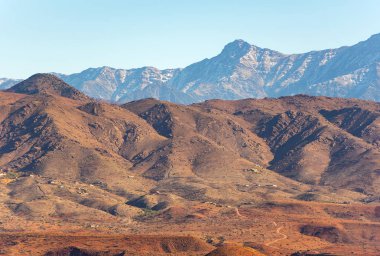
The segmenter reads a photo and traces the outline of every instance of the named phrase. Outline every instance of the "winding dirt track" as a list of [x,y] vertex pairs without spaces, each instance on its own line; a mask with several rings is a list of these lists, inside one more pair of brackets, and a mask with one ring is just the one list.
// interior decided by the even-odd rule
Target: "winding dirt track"
[[[288,238],[287,235],[286,236],[283,232],[282,234],[281,231],[283,228],[283,226],[280,227],[279,226],[276,230],[276,233],[282,236],[282,237],[268,242],[264,244],[267,246],[270,246],[275,243]],[[277,223],[275,222],[273,222],[274,226],[277,227]]]
[[242,217],[243,217],[240,213],[238,208],[236,207],[235,206],[235,211],[237,216]]

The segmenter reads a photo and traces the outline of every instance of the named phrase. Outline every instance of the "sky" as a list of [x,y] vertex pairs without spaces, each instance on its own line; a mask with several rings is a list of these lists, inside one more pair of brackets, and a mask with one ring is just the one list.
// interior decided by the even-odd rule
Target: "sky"
[[26,78],[35,73],[44,72],[76,73],[91,67],[109,66],[117,68],[135,68],[145,66],[154,66],[161,69],[183,67],[206,58],[210,58],[218,54],[226,44],[237,39],[242,39],[252,44],[286,53],[299,53],[354,44],[380,32],[380,0],[374,0],[149,0],[0,0],[0,77],[19,78]]

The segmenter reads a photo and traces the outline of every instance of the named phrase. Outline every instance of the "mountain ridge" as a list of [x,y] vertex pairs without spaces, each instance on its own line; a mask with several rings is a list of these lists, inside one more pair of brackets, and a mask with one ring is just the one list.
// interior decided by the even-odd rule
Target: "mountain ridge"
[[6,91],[16,93],[20,93],[32,95],[35,94],[47,93],[51,93],[62,96],[68,98],[78,100],[83,100],[88,98],[88,97],[75,88],[69,85],[62,80],[52,74],[48,74],[38,73],[6,90]]
[[[219,54],[211,58],[207,58],[183,68],[166,69],[162,70],[149,66],[140,68],[128,69],[117,69],[106,66],[87,69],[79,73],[68,75],[53,73],[58,77],[91,97],[122,104],[126,102],[149,97],[185,104],[189,104],[215,98],[231,100],[249,98],[279,97],[289,95],[302,94],[337,97],[366,99],[380,102],[380,34],[376,34],[352,46],[344,46],[334,49],[328,49],[297,54],[284,54],[273,50],[252,45],[241,39],[234,40],[226,45]],[[12,86],[8,84],[0,84],[0,88]]]
[[[44,138],[34,144],[41,143],[47,154],[62,154],[55,148],[70,148],[83,154],[89,154],[105,164],[113,157],[124,163],[126,169],[142,171],[142,177],[159,181],[178,175],[192,177],[221,175],[211,170],[216,169],[228,176],[227,170],[235,170],[239,165],[243,169],[253,163],[305,184],[327,185],[353,189],[357,188],[369,194],[378,190],[375,185],[378,179],[364,181],[357,175],[346,174],[360,171],[370,177],[374,175],[374,168],[380,169],[380,103],[359,100],[301,95],[261,99],[246,99],[233,101],[211,100],[187,106],[150,98],[134,101],[121,105],[113,105],[89,98],[62,80],[50,74],[37,74],[2,93],[11,97],[15,93],[26,96],[11,108],[19,107],[20,111],[14,111],[7,117],[8,108],[4,108],[5,114],[2,121],[3,145],[0,150],[3,154],[5,166],[20,169],[33,169],[53,171],[49,166],[50,160],[43,164],[39,153],[33,158],[35,152],[31,151],[10,162],[6,155],[10,152],[37,139],[39,131]],[[24,129],[29,129],[32,124],[32,137],[26,136]],[[186,148],[191,151],[185,154],[178,148]],[[99,158],[98,152],[109,152]],[[21,141],[17,139],[18,133],[23,134]],[[24,125],[14,126],[23,119]],[[371,160],[366,162],[359,161],[360,158]],[[353,164],[350,159],[356,159]],[[49,137],[49,133],[55,134]]]
[[[61,246],[73,244],[86,248],[105,251],[114,248],[116,238],[130,255],[132,248],[148,250],[147,255],[156,255],[159,247],[168,254],[168,249],[176,241],[190,253],[189,244],[199,248],[199,243],[181,239],[170,242],[165,238],[162,244],[152,238],[151,234],[193,234],[201,239],[204,245],[236,241],[252,246],[268,255],[289,255],[293,252],[318,248],[318,252],[363,252],[363,245],[376,256],[378,251],[380,171],[380,103],[362,100],[302,95],[260,99],[247,99],[230,101],[217,99],[186,105],[149,98],[118,105],[86,97],[60,79],[50,74],[37,74],[6,91],[0,91],[0,190],[0,217],[4,235],[0,240],[7,255],[23,255],[35,238],[30,234],[35,231],[41,244],[33,243],[34,255],[60,254],[68,251]],[[292,240],[274,248],[264,246],[278,240],[279,229]],[[111,241],[98,243],[93,241],[102,231]],[[137,238],[121,238],[122,233],[150,235]],[[15,245],[15,233],[21,235]],[[13,234],[10,240],[4,240],[8,234]],[[238,247],[236,252],[239,256],[241,251]],[[65,238],[65,233],[74,236]],[[81,238],[84,244],[77,244]]]

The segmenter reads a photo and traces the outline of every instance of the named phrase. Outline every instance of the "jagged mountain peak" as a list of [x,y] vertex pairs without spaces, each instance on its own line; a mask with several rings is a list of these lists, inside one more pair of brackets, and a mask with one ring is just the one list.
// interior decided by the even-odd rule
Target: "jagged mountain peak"
[[[88,95],[95,98],[121,103],[139,99],[152,97],[187,104],[215,98],[226,99],[232,99],[274,97],[289,95],[302,94],[365,99],[380,101],[380,75],[378,68],[380,61],[380,34],[375,34],[366,40],[351,46],[346,46],[335,49],[330,49],[299,54],[285,54],[271,49],[258,47],[240,39],[228,43],[217,56],[194,63],[182,69],[168,69],[162,70],[149,66],[131,69],[117,69],[106,66],[88,69],[78,73],[69,75],[55,74],[69,84]],[[0,82],[0,88],[9,88],[9,82]]]
[[33,75],[27,79],[15,85],[6,91],[25,94],[35,94],[44,93],[53,94],[73,99],[87,99],[89,98],[78,90],[66,83],[62,80],[54,75],[46,73],[40,73]]
[[249,52],[253,46],[251,45],[247,42],[243,40],[239,39],[236,40],[226,45],[222,51],[220,55],[227,55],[232,58],[239,58],[243,56]]
[[246,47],[250,48],[249,47],[252,45],[250,44],[244,40],[242,39],[237,39],[227,44],[225,47],[226,48],[234,47],[235,48],[242,48]]

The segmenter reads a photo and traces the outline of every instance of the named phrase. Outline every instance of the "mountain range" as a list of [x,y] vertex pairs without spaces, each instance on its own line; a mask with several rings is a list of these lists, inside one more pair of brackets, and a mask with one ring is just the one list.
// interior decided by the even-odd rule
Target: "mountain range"
[[[380,145],[380,103],[356,100],[315,97],[301,95],[276,99],[250,99],[234,101],[212,100],[185,106],[149,98],[118,106],[94,100],[52,75],[48,74],[37,74],[2,93],[0,144],[0,164],[3,169],[39,173],[58,178],[91,180],[96,177],[104,182],[110,180],[109,188],[116,186],[127,173],[134,173],[142,178],[156,182],[180,178],[197,177],[219,179],[230,176],[235,180],[244,179],[241,170],[252,168],[266,168],[268,176],[276,183],[296,181],[304,184],[330,186],[339,189],[348,189],[368,195],[375,195],[379,193]],[[103,176],[111,171],[117,179]],[[280,181],[277,173],[288,178]],[[67,156],[71,156],[71,161],[64,164]]]
[[[273,255],[345,255],[348,250],[356,255],[378,255],[380,208],[380,103],[363,100],[301,95],[281,97],[274,99],[212,100],[186,105],[149,98],[118,105],[91,98],[52,74],[37,74],[0,93],[0,252],[6,255]],[[237,243],[236,247],[223,248],[219,245]]]
[[[181,69],[170,69],[162,70],[152,67],[146,67],[134,69],[117,69],[109,67],[89,68],[79,73],[68,75],[53,73],[58,77],[87,95],[95,98],[118,103],[125,103],[131,101],[150,97],[177,103],[189,104],[215,98],[230,100],[248,98],[278,97],[288,95],[305,94],[309,95],[364,99],[375,101],[380,101],[380,34],[375,34],[368,39],[351,46],[346,46],[335,49],[316,51],[300,54],[285,54],[272,50],[255,46],[241,40],[236,40],[226,45],[220,54],[210,59],[205,59]],[[1,89],[8,88],[20,81],[1,79],[0,84]]]

